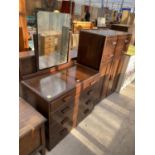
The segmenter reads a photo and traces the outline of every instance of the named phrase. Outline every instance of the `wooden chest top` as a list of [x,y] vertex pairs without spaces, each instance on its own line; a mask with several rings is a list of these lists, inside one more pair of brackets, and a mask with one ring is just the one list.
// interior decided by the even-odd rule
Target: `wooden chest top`
[[45,118],[30,105],[24,100],[21,98],[19,98],[19,138],[23,137],[23,136],[29,132],[33,131],[35,129],[40,125],[45,122]]

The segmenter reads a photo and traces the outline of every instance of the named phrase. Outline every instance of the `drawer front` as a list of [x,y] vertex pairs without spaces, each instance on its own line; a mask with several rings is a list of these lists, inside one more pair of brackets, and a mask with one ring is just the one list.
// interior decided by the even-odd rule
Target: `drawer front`
[[39,129],[38,129],[34,130],[35,131],[29,133],[23,137],[19,140],[19,154],[22,155],[27,155],[31,153],[41,145],[41,130]]
[[119,36],[118,38],[117,45],[115,51],[115,55],[118,55],[116,56],[123,54],[127,52],[129,44],[131,39],[131,35],[127,35],[129,36]]
[[56,112],[51,114],[50,123],[50,130],[51,134],[59,131],[63,128],[67,128],[69,132],[72,128],[73,124],[73,104],[71,103],[72,104],[68,104],[63,106]]
[[56,146],[66,135],[67,137],[68,132],[69,133],[67,129],[68,128],[64,128],[58,132],[54,134],[50,137],[49,138],[48,140],[47,138],[47,145],[49,150],[50,150]]
[[128,50],[128,49],[131,39],[132,35],[128,35],[125,40],[124,42],[125,42],[123,50],[125,54]]
[[112,64],[112,60],[109,61],[105,63],[101,63],[100,70],[101,76],[104,76],[110,74],[111,64]]
[[103,57],[110,58],[114,55],[115,48],[117,44],[117,37],[111,37],[107,38],[105,47],[103,53]]
[[84,90],[89,87],[93,86],[99,79],[101,77],[96,76],[98,77],[94,77],[85,81],[84,82],[82,87],[83,89]]
[[58,98],[60,99],[53,101],[50,105],[50,112],[52,112],[52,113],[58,110],[61,106],[66,105],[72,103],[73,105],[75,96],[75,91],[71,91],[73,92],[68,92],[68,93]]

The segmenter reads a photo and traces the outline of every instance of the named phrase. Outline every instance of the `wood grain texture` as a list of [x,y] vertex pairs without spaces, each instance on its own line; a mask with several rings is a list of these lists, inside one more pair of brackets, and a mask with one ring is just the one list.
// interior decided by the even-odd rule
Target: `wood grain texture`
[[40,152],[43,154],[41,155],[45,155],[45,133],[44,126],[45,118],[33,108],[27,102],[21,98],[19,100],[19,154],[21,155],[25,155],[32,154],[35,152]]

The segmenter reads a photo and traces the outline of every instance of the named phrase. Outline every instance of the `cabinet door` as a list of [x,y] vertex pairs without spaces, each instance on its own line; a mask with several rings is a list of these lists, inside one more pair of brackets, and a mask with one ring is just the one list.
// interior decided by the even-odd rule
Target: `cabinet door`
[[101,62],[103,47],[104,42],[105,38],[102,36],[98,35],[85,32],[80,32],[79,45],[78,49],[78,53],[77,62],[80,64],[85,65],[91,68],[98,70]]

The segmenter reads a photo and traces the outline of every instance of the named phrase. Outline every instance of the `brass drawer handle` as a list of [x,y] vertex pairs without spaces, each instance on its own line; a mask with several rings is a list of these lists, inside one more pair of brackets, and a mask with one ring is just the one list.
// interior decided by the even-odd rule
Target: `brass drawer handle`
[[65,114],[66,113],[70,110],[70,107],[69,106],[65,107],[62,111],[61,109],[61,113]]
[[111,43],[115,46],[117,43],[118,42],[113,42]]
[[63,125],[68,122],[69,122],[69,118],[67,117],[65,117],[61,122],[62,126]]
[[63,102],[68,102],[70,100],[71,96],[66,96],[68,97],[64,97],[63,100],[62,98]]
[[91,95],[93,92],[93,90],[90,90],[86,93],[89,95]]
[[91,86],[95,84],[97,82],[95,81],[94,81],[90,83]]
[[125,42],[126,43],[128,43],[130,41],[126,39]]
[[91,104],[91,100],[89,100],[85,102],[86,105],[90,105]]
[[84,110],[84,114],[88,114],[90,111],[91,110],[88,109]]

